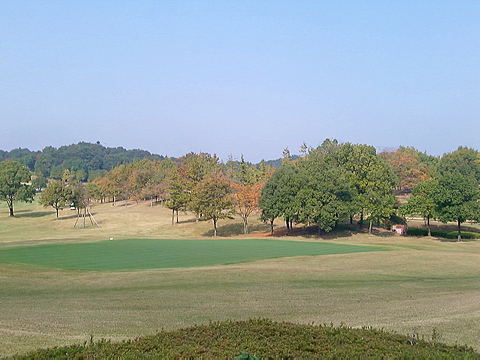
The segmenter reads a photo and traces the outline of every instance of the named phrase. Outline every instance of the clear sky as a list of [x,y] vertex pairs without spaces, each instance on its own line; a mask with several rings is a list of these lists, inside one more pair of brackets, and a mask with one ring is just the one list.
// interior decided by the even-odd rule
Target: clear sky
[[479,149],[480,127],[480,1],[407,0],[403,1],[280,0],[196,1],[166,0],[107,1],[69,0],[18,1],[0,0],[0,149],[9,150],[19,147],[40,150],[48,145],[57,147],[82,141],[97,142],[110,147],[138,148],[169,156],[181,156],[190,151],[215,153],[221,158],[244,156],[247,161],[256,162],[281,157],[284,147],[297,154],[303,142],[316,148],[326,138],[335,138],[340,141],[373,145],[378,148],[412,146],[433,156],[453,151],[460,145]]

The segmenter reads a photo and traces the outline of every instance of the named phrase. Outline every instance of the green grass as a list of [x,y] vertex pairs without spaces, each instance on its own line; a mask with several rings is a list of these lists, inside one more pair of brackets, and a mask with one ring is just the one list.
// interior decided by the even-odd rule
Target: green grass
[[129,239],[131,240],[106,241],[90,243],[45,245],[31,246],[0,250],[0,263],[23,264],[73,270],[132,270],[207,266],[238,263],[263,259],[299,256],[310,256],[340,254],[382,250],[377,247],[340,244],[324,242],[307,242],[258,239],[200,240]]

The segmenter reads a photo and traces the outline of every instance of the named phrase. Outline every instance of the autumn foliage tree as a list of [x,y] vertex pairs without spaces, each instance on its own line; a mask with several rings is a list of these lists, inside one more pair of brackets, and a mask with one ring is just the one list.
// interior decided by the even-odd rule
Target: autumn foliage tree
[[421,153],[413,147],[401,147],[392,151],[386,151],[379,154],[381,158],[382,158],[390,164],[394,173],[398,177],[397,189],[403,191],[411,191],[415,185],[431,177],[431,170],[428,165],[433,163],[434,159],[428,159],[427,155]]
[[239,214],[243,221],[244,230],[244,234],[248,234],[248,217],[253,213],[259,210],[259,199],[263,185],[262,183],[257,183],[252,185],[246,184],[244,185],[232,183],[233,192],[231,196],[236,212]]

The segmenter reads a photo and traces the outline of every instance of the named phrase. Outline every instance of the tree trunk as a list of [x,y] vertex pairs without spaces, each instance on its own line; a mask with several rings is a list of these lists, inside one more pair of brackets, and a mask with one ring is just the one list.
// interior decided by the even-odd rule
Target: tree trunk
[[458,234],[457,241],[461,241],[461,223],[459,218],[457,221],[458,230]]
[[179,223],[179,211],[177,208],[176,213],[176,222]]
[[354,216],[350,215],[350,223],[352,226],[353,222],[353,217]]
[[364,219],[363,214],[363,210],[360,215],[360,219],[359,224],[361,229],[363,226],[363,221]]
[[372,227],[373,219],[370,219],[369,224],[369,233],[371,236],[372,231]]
[[270,225],[271,235],[275,234],[274,233],[274,219],[271,219],[270,221]]
[[214,218],[213,220],[214,230],[214,235],[212,236],[216,237],[217,235],[217,219]]
[[175,209],[172,209],[172,225],[175,225]]
[[426,221],[427,223],[428,235],[430,238],[431,234],[430,219],[429,215],[428,217],[427,215]]
[[56,217],[58,220],[59,216],[59,208],[58,207],[54,208],[56,209]]
[[10,217],[14,217],[14,211],[13,204],[11,205],[9,205],[9,211]]
[[244,234],[248,234],[248,227],[247,218],[246,216],[242,216],[244,228]]

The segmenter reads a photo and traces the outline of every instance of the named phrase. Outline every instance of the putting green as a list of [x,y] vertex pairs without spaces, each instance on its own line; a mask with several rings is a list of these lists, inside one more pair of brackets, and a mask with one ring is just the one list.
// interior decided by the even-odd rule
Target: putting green
[[237,239],[225,240],[167,240],[145,239],[130,239],[128,240],[113,240],[90,243],[43,245],[22,247],[0,250],[0,263],[23,264],[75,270],[135,270],[165,268],[194,267],[229,264],[263,259],[298,256],[309,256],[379,251],[385,250],[377,247],[340,244],[325,242],[309,242],[262,239],[255,239],[241,240]]

